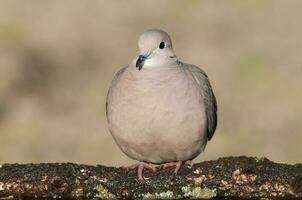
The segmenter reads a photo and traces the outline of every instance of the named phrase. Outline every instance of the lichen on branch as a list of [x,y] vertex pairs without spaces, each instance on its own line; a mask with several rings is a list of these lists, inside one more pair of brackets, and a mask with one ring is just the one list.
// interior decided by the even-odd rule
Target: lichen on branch
[[209,199],[213,198],[218,199],[262,198],[277,199],[302,199],[302,165],[298,164],[292,165],[275,163],[265,158],[243,157],[230,157],[222,158],[212,161],[207,161],[195,164],[191,167],[186,165],[182,166],[177,176],[173,176],[173,169],[166,169],[160,168],[155,172],[145,170],[145,181],[139,181],[135,170],[127,170],[123,168],[107,167],[99,165],[93,166],[68,163],[32,164],[3,164],[0,168],[0,199],[15,198],[50,198],[73,199],[190,199]]

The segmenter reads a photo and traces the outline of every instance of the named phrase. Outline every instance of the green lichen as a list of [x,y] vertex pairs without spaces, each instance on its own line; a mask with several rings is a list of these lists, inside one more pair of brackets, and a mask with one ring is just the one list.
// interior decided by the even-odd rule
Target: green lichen
[[216,197],[217,194],[216,189],[212,189],[214,190],[208,188],[194,187],[193,188],[189,186],[185,186],[183,187],[182,188],[182,192],[185,194],[182,196],[187,197],[189,197],[195,199],[195,198],[202,199],[210,199],[214,197]]
[[113,194],[111,193],[105,188],[100,184],[98,185],[94,188],[97,192],[98,193],[94,196],[97,198],[104,199],[117,199],[117,197]]
[[173,192],[168,190],[169,191],[158,193],[153,193],[155,194],[148,193],[143,195],[143,200],[154,199],[178,199],[182,197],[178,196],[174,196]]

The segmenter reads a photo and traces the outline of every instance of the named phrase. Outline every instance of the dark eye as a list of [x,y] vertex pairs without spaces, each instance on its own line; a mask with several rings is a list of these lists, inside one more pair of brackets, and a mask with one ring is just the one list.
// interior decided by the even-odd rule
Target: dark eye
[[165,43],[163,42],[162,41],[159,45],[160,50],[161,49],[165,48]]

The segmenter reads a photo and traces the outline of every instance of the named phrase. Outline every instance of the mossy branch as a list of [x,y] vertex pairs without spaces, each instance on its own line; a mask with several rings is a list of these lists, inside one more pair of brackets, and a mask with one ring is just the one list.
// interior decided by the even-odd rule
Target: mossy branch
[[267,198],[272,199],[302,199],[302,164],[291,165],[274,163],[265,158],[261,159],[241,156],[243,157],[231,157],[223,158],[213,161],[207,161],[196,164],[192,167],[188,166],[183,166],[176,177],[173,176],[173,169],[158,169],[157,172],[145,171],[144,175],[146,180],[142,182],[137,179],[137,174],[135,170],[128,171],[122,168],[107,167],[99,165],[95,166],[83,165],[69,163],[37,164],[5,164],[0,166],[0,199],[7,199],[16,198],[21,199],[35,198],[88,199],[190,199],[208,199],[212,198],[219,199]]

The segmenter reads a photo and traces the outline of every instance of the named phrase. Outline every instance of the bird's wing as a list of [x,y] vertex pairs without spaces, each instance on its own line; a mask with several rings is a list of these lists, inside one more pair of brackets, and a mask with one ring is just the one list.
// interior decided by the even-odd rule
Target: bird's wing
[[211,140],[212,136],[213,136],[217,126],[217,104],[216,99],[213,92],[207,75],[203,70],[196,66],[187,64],[188,69],[191,71],[195,79],[201,88],[201,91],[203,95],[204,99],[205,108],[207,120],[207,131],[208,140]]
[[115,75],[110,85],[110,87],[108,91],[106,102],[106,115],[108,118],[108,106],[111,96],[112,95],[110,95],[113,89],[114,87],[115,89],[116,84],[118,81],[118,80],[126,69],[128,67],[124,67],[118,71]]

